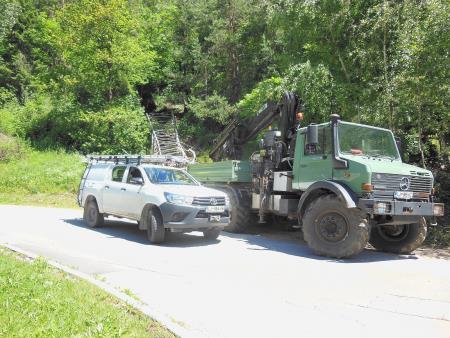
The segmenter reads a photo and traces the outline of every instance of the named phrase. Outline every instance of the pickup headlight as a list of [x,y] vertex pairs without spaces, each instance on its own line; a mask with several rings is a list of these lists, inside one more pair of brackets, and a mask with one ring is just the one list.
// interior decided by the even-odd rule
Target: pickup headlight
[[175,204],[190,205],[192,205],[193,199],[193,197],[191,196],[180,195],[166,192],[165,191],[164,195],[167,201],[167,202]]
[[230,204],[230,200],[228,196],[225,196],[225,203],[228,207]]

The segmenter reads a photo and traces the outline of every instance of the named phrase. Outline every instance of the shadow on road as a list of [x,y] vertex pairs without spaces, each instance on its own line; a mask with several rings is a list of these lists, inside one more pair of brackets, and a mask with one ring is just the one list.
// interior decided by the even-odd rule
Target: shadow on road
[[[244,242],[248,245],[248,250],[267,250],[274,251],[294,256],[310,259],[348,264],[417,259],[418,257],[414,255],[398,255],[378,252],[372,249],[366,249],[360,254],[355,257],[348,259],[336,259],[318,256],[313,254],[301,237],[301,231],[291,232],[282,231],[278,229],[264,227],[251,229],[251,234],[238,234],[222,232],[221,236],[236,239]],[[116,238],[120,238],[145,245],[151,245],[146,236],[146,232],[138,229],[137,223],[126,220],[106,219],[104,227],[98,228],[89,228],[81,218],[75,219],[64,219],[63,221],[72,225],[101,233]],[[194,247],[212,245],[220,243],[220,236],[219,240],[208,240],[198,233],[174,233],[166,232],[166,241],[158,246],[167,247]]]
[[[115,220],[105,219],[105,226],[98,228],[91,228],[84,223],[83,219],[78,218],[76,219],[63,219],[64,222],[72,225],[101,233],[115,238],[119,238],[145,245],[153,245],[147,240],[146,232],[138,229],[137,223],[125,220]],[[158,246],[167,247],[194,247],[211,245],[219,243],[221,240],[209,240],[200,235],[188,233],[174,233],[166,232],[166,241]]]
[[268,250],[280,252],[286,254],[310,259],[348,264],[361,263],[366,263],[386,261],[405,260],[414,260],[419,258],[414,255],[400,255],[378,252],[372,249],[367,248],[361,253],[355,257],[344,259],[337,259],[326,257],[322,257],[314,254],[303,239],[301,239],[301,232],[290,233],[286,232],[272,231],[263,230],[261,234],[257,235],[249,234],[238,234],[222,232],[222,236],[237,239],[245,242],[250,246],[247,250]]

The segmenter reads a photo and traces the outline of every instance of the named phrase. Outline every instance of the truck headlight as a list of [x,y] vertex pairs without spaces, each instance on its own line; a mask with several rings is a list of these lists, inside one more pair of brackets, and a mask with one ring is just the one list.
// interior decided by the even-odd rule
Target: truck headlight
[[230,200],[228,196],[225,196],[225,203],[226,205],[230,205]]
[[164,195],[167,201],[167,202],[175,204],[190,205],[192,205],[193,199],[193,197],[191,196],[180,195],[166,192],[165,191]]
[[439,204],[437,203],[433,205],[433,215],[436,216],[443,216],[444,214],[444,205],[439,203]]

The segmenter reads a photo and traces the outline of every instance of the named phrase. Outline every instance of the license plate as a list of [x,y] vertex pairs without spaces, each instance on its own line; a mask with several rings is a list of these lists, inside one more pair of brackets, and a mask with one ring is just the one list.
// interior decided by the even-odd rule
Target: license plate
[[223,206],[207,206],[206,208],[206,212],[209,213],[223,213],[225,211],[225,207]]
[[413,192],[407,191],[395,191],[394,194],[394,198],[399,199],[406,199],[406,200],[414,198],[413,197]]
[[210,218],[210,222],[220,222],[220,215],[211,215]]

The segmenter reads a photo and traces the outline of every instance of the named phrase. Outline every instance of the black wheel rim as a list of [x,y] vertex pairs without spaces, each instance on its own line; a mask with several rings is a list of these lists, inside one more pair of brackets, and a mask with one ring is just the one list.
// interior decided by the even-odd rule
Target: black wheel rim
[[320,216],[316,221],[316,231],[319,236],[324,240],[328,242],[335,243],[339,242],[343,240],[347,237],[348,233],[348,225],[347,221],[344,216],[336,212],[329,212]]
[[401,240],[405,239],[409,232],[409,225],[393,225],[391,226],[379,226],[378,228],[378,232],[382,238],[383,238],[388,241],[395,242],[401,241]]

